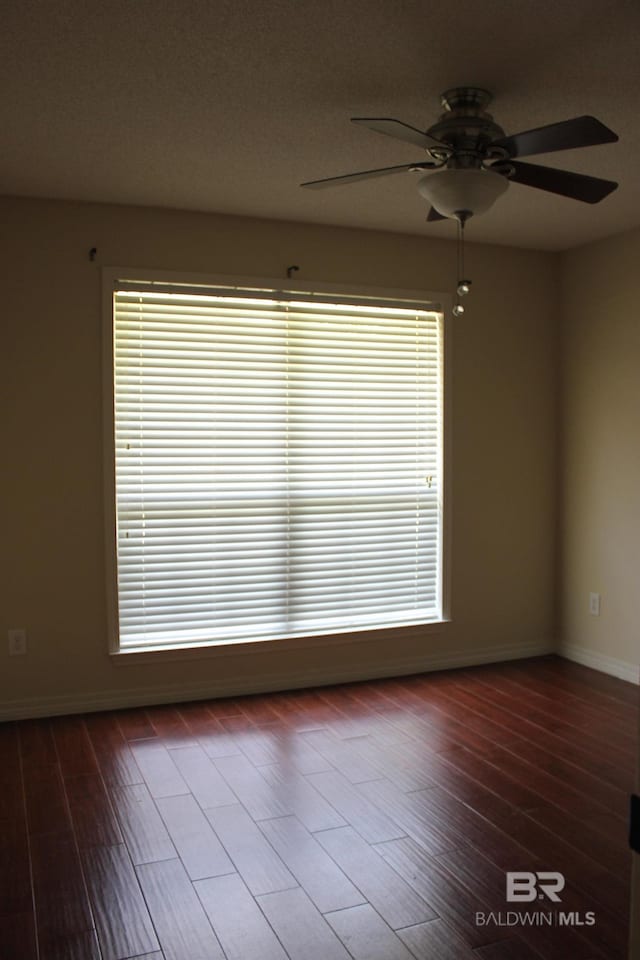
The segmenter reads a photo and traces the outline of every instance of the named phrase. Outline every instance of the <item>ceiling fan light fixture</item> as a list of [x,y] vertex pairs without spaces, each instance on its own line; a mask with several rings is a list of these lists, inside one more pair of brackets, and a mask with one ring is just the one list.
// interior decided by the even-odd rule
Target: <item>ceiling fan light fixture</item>
[[462,215],[468,217],[486,212],[508,188],[508,181],[505,176],[489,170],[472,168],[452,168],[438,171],[424,176],[418,183],[418,191],[442,216],[457,219]]

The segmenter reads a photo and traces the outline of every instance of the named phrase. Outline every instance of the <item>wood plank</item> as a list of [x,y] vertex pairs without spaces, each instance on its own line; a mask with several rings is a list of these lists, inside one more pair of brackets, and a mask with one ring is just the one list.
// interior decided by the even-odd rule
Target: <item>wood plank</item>
[[84,720],[94,751],[102,777],[107,785],[128,785],[136,783],[144,783],[143,778],[127,742],[117,721],[117,716],[112,713],[90,715]]
[[[438,753],[464,747],[480,755],[490,750],[497,742],[506,743],[510,737],[503,728],[489,720],[476,716],[473,724],[467,722],[463,712],[453,710],[449,713],[430,703],[428,714],[401,717],[393,720],[393,726],[399,731],[419,742],[423,750]],[[407,692],[398,693],[398,703],[402,701]]]
[[286,889],[297,886],[297,882],[273,849],[250,816],[240,804],[230,806],[213,808],[206,811],[206,815],[238,871],[253,894],[257,895]]
[[[423,763],[438,786],[462,802],[493,823],[501,826],[508,831],[509,824],[518,811],[518,802],[527,806],[525,788],[520,782],[512,784],[500,769],[490,765],[486,768],[486,757],[481,758],[485,765],[481,770],[473,761],[469,761],[469,773],[465,767],[464,761],[470,752],[461,748],[433,756]],[[541,802],[539,796],[531,791],[528,795],[533,805]]]
[[277,763],[292,765],[304,773],[330,769],[330,766],[310,745],[306,744],[302,736],[294,731],[283,721],[280,720],[258,728],[235,730],[232,734],[228,734],[241,752],[256,766]]
[[451,825],[433,816],[418,802],[412,794],[406,795],[387,779],[360,785],[361,792],[382,811],[390,814],[399,825],[405,834],[410,836],[430,854],[434,855],[454,849],[463,841],[460,833]]
[[415,960],[414,956],[398,937],[369,904],[365,904],[326,915],[326,919],[355,960]]
[[160,952],[155,952],[151,954],[147,954],[135,957],[130,960],[164,960],[164,955]]
[[[463,747],[458,749],[439,754],[437,760],[433,765],[433,782],[439,782],[443,773],[443,764],[447,765],[466,778],[470,778],[487,788],[512,807],[522,810],[528,810],[541,804],[541,796],[528,786],[523,779],[515,779],[505,774],[500,764],[491,763],[492,753],[479,756]],[[449,782],[453,782],[450,770],[443,774]]]
[[287,811],[296,815],[298,820],[311,832],[345,825],[345,820],[307,780],[294,769],[286,765],[275,765],[259,767],[260,775],[264,778]]
[[253,721],[243,713],[238,714],[240,715],[230,717],[218,718],[222,729],[236,740],[241,737],[258,735],[259,729]]
[[24,720],[19,722],[19,735],[20,751],[23,763],[27,765],[31,763],[36,767],[49,764],[58,764],[58,758],[52,734],[50,719],[42,719]]
[[[398,931],[397,935],[407,946],[417,960],[477,960],[480,955],[479,950],[472,950],[443,919],[435,919],[426,923],[408,927]],[[525,951],[521,960],[527,960],[527,955]]]
[[526,943],[521,938],[516,938],[504,941],[479,948],[473,952],[476,960],[538,960],[542,955],[534,950]]
[[373,843],[400,838],[407,832],[393,820],[375,806],[337,771],[314,774],[306,778],[339,813],[349,823],[369,842]]
[[527,722],[543,730],[543,739],[537,743],[554,754],[566,759],[623,789],[631,789],[633,782],[631,766],[628,772],[621,768],[619,764],[632,759],[632,750],[619,750],[619,744],[609,735],[600,742],[593,728],[584,728],[578,744],[577,739],[577,730],[569,724],[562,724],[562,703],[556,705],[555,712],[540,710],[530,696],[516,696],[479,678],[474,672],[466,671],[461,682],[463,688],[479,698],[502,708],[509,713],[520,726],[520,720],[525,704]]
[[170,751],[171,758],[182,778],[197,801],[203,809],[218,806],[222,806],[236,803],[238,798],[229,786],[215,764],[242,759],[234,757],[223,758],[217,761],[212,761],[198,745],[192,747],[176,749]]
[[[344,717],[314,690],[306,690],[299,698],[302,725],[302,729],[321,729],[334,723],[339,723]],[[297,718],[295,713],[290,713],[286,719],[291,726]]]
[[157,736],[152,724],[149,720],[145,710],[141,708],[133,708],[135,709],[122,710],[118,712],[118,722],[124,737],[126,741],[132,741],[149,739],[153,739]]
[[55,832],[31,836],[31,851],[34,891],[34,899],[37,921],[38,938],[41,945],[47,946],[51,941],[93,929],[93,921],[81,868],[72,831]]
[[113,788],[111,794],[128,851],[134,864],[140,864],[176,858],[176,851],[160,815],[145,785],[141,784]]
[[39,960],[103,960],[101,952],[99,947],[95,930],[91,930],[61,937],[57,937],[49,940],[45,943],[39,942]]
[[[551,684],[535,676],[535,663],[531,661],[510,662],[493,665],[487,678],[484,671],[479,671],[477,675],[480,680],[496,685],[517,698],[525,698],[522,703],[527,703],[527,697],[539,708],[579,727],[611,723],[618,730],[629,729],[629,725],[620,717],[605,713],[591,698],[580,699],[566,692],[559,697]],[[523,667],[528,667],[529,673],[527,674]]]
[[[572,703],[596,707],[604,718],[608,717],[623,722],[630,732],[633,728],[633,722],[637,707],[632,704],[620,703],[613,698],[598,691],[596,687],[574,682],[570,677],[562,676],[560,672],[563,668],[561,663],[554,664],[552,669],[547,669],[540,663],[527,661],[526,666],[520,665],[513,667],[509,665],[509,676],[514,677],[526,686],[535,685],[536,689],[546,691],[554,700],[565,699]],[[629,684],[630,690],[634,692],[634,684]]]
[[353,784],[382,778],[385,774],[383,769],[378,764],[367,758],[347,740],[341,740],[328,731],[310,731],[303,735],[305,740],[335,768]]
[[302,707],[298,709],[293,709],[288,706],[279,711],[281,718],[288,728],[294,733],[300,734],[309,730],[325,729],[326,723],[321,720],[316,719],[307,713]]
[[396,929],[434,919],[436,914],[416,891],[385,862],[386,861],[349,826],[316,834],[318,841],[327,852],[391,928]]
[[114,812],[100,775],[94,774],[66,778],[65,787],[77,842],[82,847],[119,844],[124,841]]
[[404,714],[404,708],[396,704],[389,696],[385,695],[386,684],[384,680],[344,683],[342,688],[350,699],[359,705],[363,704],[375,710],[376,714],[382,716],[388,720]]
[[223,847],[194,798],[189,795],[159,799],[155,801],[180,858],[191,880],[196,880],[224,875],[235,872],[235,867],[227,855]]
[[146,713],[158,739],[168,748],[172,748],[192,745],[193,737],[179,710],[173,706],[161,705],[147,708]]
[[349,741],[355,750],[379,769],[383,777],[390,780],[403,792],[429,788],[435,784],[433,777],[429,775],[420,762],[416,763],[416,750],[411,750],[409,738],[396,736],[390,737],[376,735],[372,737],[362,737]]
[[63,831],[71,828],[70,816],[59,763],[49,720],[26,720],[19,723],[19,736],[25,799],[29,834],[33,835],[55,831]]
[[221,758],[213,761],[217,770],[220,772],[231,789],[228,793],[230,798],[226,800],[226,804],[235,802],[239,799],[254,820],[259,820],[284,816],[292,813],[291,805],[279,790],[268,782],[244,755]]
[[317,693],[320,698],[334,710],[336,716],[328,721],[326,729],[334,736],[340,739],[350,739],[370,735],[380,731],[386,726],[386,719],[367,703],[362,701],[354,703],[342,690],[341,686],[336,687],[323,687],[318,689]]
[[24,819],[0,820],[0,916],[27,914],[32,910],[32,890],[28,838]]
[[[578,744],[570,745],[563,751],[563,740],[542,730],[524,716],[520,718],[517,728],[519,734],[513,735],[514,716],[509,712],[487,701],[466,689],[462,683],[450,680],[445,687],[440,686],[439,708],[463,715],[471,729],[485,731],[488,725],[497,731],[493,735],[494,749],[501,750],[508,737],[508,746],[515,762],[524,761],[537,766],[548,789],[554,788],[571,803],[571,793],[567,788],[562,795],[562,784],[543,774],[551,772],[571,785],[575,782],[598,802],[606,804],[617,803],[620,810],[623,800],[621,791],[602,782],[599,776],[598,766]],[[572,760],[586,764],[591,773],[569,764]],[[566,762],[554,765],[554,751],[559,753]],[[574,802],[576,792],[572,790]]]
[[[524,772],[522,764],[526,764],[529,771],[534,771],[538,782],[546,781],[548,791],[552,789],[566,807],[579,795],[583,797],[582,808],[588,807],[589,812],[597,812],[596,805],[609,810],[625,820],[628,812],[628,796],[624,789],[606,782],[588,771],[582,769],[572,762],[571,750],[566,749],[566,759],[561,759],[533,742],[519,743],[517,749],[512,745],[509,752],[517,755],[517,759],[499,757],[500,766],[508,762],[511,767],[517,766]],[[490,758],[495,764],[495,757]],[[586,805],[584,798],[588,798]]]
[[85,850],[83,856],[83,865],[103,960],[117,960],[159,950],[159,944],[133,868],[124,845],[95,847]]
[[590,697],[598,690],[606,695],[606,700],[621,709],[628,707],[634,712],[638,707],[637,686],[632,683],[556,655],[545,658],[536,658],[527,662],[538,673],[558,684],[562,681],[580,691],[580,695]]
[[214,717],[204,703],[198,702],[187,704],[181,704],[178,709],[192,736],[202,748],[209,757],[213,759],[220,757],[239,754],[240,748],[233,738],[222,726],[219,720]]
[[194,885],[211,923],[223,947],[227,960],[287,960],[287,956],[256,902],[239,876],[233,875],[198,881]]
[[24,798],[21,778],[18,724],[14,722],[0,723],[0,821],[24,818]]
[[4,960],[38,960],[36,943],[35,926],[33,911],[29,911],[21,914],[13,914],[5,916],[0,915],[0,957]]
[[209,700],[205,701],[206,706],[213,717],[220,720],[226,718],[244,716],[242,709],[237,700],[230,698],[220,698],[222,699]]
[[306,702],[310,692],[308,688],[303,689],[293,688],[289,690],[280,691],[274,701],[274,708],[281,718],[286,721],[289,716],[294,713],[298,713],[304,710]]
[[438,787],[428,790],[415,792],[409,795],[402,795],[402,804],[410,804],[428,820],[432,819],[442,831],[449,831],[452,839],[458,838],[453,846],[460,848],[462,841],[472,843],[488,857],[491,861],[505,870],[514,869],[527,869],[525,864],[531,860],[529,848],[518,842],[512,825],[522,816],[515,812],[508,822],[501,822],[499,828],[475,810],[453,797],[447,792]]
[[132,748],[135,760],[140,769],[150,793],[155,798],[185,794],[190,792],[189,788],[174,763],[169,751],[157,740],[133,741]]
[[[609,723],[602,723],[595,727],[590,723],[581,728],[573,724],[561,723],[556,719],[553,723],[553,732],[559,740],[569,745],[575,745],[577,738],[581,739],[583,746],[591,751],[592,756],[603,760],[606,766],[607,776],[614,785],[621,786],[628,782],[629,772],[633,770],[635,739],[632,735],[624,734],[616,725]],[[558,755],[565,756],[562,748]],[[620,781],[622,776],[628,777],[625,781]]]
[[146,954],[139,956],[134,957],[136,958],[131,958],[131,960],[164,960],[162,952],[154,952],[151,954]]
[[[273,751],[273,759],[270,763],[276,763],[283,768],[291,768],[303,775],[330,770],[332,765],[314,749],[305,739],[303,735],[291,730],[284,724],[275,731],[271,727],[271,734],[276,740],[277,749]],[[256,760],[246,752],[249,757],[256,764]]]
[[278,854],[321,913],[343,909],[363,903],[365,899],[316,839],[294,816],[260,822],[260,828]]
[[348,953],[328,924],[302,889],[298,889],[269,894],[259,897],[259,904],[288,954],[290,960],[350,960]]
[[151,954],[147,954],[133,958],[131,960],[164,960],[164,955],[160,952],[155,952]]
[[[620,827],[618,838],[614,832],[615,827],[609,822],[607,832],[602,832],[587,822],[577,820],[565,811],[551,805],[547,804],[526,811],[526,815],[538,824],[582,852],[587,852],[589,857],[610,871],[618,881],[623,880],[630,875],[631,865],[631,852],[628,842],[626,825]],[[620,821],[614,820],[616,826]]]
[[98,769],[97,761],[82,717],[76,716],[54,717],[51,722],[52,730],[63,777],[97,774]]
[[404,706],[406,712],[414,715],[397,717],[392,725],[417,739],[434,752],[453,749],[464,746],[481,754],[497,743],[506,743],[513,734],[495,721],[475,714],[468,708],[466,713],[463,705],[453,707],[446,689],[442,690],[442,679],[438,677],[430,680],[428,699],[420,693],[420,689],[406,680],[389,682],[384,688],[398,706]]
[[143,893],[157,933],[165,960],[225,960],[223,952],[193,887],[179,859],[139,865],[136,869]]
[[270,694],[256,694],[243,697],[239,703],[244,714],[250,718],[253,722],[259,725],[272,723],[280,719],[279,715],[274,706],[277,696]]
[[476,911],[483,909],[483,904],[463,886],[454,882],[433,858],[409,837],[376,845],[375,849],[389,864],[429,905],[433,915],[442,918],[470,948],[511,937],[513,932],[493,928],[489,931],[486,927],[477,927],[474,921]]
[[29,836],[52,832],[66,831],[71,828],[70,812],[60,769],[57,763],[41,763],[28,761],[23,764],[23,778]]
[[246,757],[256,766],[279,764],[284,767],[290,767],[302,774],[332,770],[331,764],[323,757],[305,740],[303,735],[293,730],[283,720],[249,733],[237,733],[232,737]]

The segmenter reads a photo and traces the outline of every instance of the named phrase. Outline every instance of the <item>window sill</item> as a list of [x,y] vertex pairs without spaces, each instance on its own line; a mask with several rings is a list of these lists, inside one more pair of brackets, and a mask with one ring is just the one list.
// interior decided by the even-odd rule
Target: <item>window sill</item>
[[183,660],[197,660],[248,655],[273,654],[283,652],[350,645],[355,643],[417,639],[440,632],[449,620],[444,619],[376,629],[364,628],[339,634],[330,634],[262,640],[230,641],[190,646],[167,646],[128,650],[112,649],[110,655],[113,664],[118,666],[137,665],[144,663]]

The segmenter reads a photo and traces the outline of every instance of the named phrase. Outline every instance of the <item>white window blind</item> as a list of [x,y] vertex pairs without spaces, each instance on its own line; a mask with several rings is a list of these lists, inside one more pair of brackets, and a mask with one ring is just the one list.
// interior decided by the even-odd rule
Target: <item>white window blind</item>
[[345,632],[356,629],[410,624],[440,618],[442,391],[442,320],[440,314],[418,306],[260,291],[218,290],[199,292],[150,284],[120,284],[114,295],[115,456],[119,649],[130,650]]

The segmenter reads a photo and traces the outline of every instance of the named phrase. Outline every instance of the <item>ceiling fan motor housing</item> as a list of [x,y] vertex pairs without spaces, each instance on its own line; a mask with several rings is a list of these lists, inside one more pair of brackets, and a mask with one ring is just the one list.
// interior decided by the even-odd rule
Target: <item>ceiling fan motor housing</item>
[[427,152],[436,159],[444,160],[449,169],[480,169],[484,162],[506,158],[506,151],[489,149],[491,142],[504,137],[504,130],[494,122],[493,117],[484,109],[492,100],[491,93],[481,88],[473,87],[459,87],[446,91],[441,96],[441,102],[445,110],[438,122],[426,130],[429,136],[446,144],[450,149],[429,148]]

